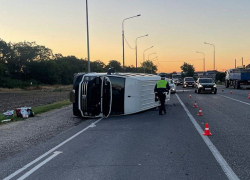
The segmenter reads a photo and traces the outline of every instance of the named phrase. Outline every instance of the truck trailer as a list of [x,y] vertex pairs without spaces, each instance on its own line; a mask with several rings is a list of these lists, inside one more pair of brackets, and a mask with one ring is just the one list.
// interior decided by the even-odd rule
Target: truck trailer
[[227,88],[231,86],[235,89],[244,88],[250,88],[250,69],[236,68],[238,69],[228,69],[226,72],[225,83],[225,87]]

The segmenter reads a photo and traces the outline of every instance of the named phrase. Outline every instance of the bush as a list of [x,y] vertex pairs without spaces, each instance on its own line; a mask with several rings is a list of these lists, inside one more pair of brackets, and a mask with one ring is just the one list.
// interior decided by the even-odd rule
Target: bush
[[22,81],[9,78],[0,78],[0,87],[5,88],[13,88],[17,87],[21,88],[21,87],[23,83]]
[[22,82],[24,81],[8,78],[0,78],[0,87],[5,88],[11,88],[9,89],[15,88],[19,88],[24,89],[31,86],[31,85],[33,86],[37,86],[39,83],[35,80],[30,80],[26,81]]

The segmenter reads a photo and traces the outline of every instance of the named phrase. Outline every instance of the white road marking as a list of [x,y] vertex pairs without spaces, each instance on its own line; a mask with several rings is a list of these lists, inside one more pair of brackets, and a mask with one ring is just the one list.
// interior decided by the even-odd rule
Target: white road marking
[[[176,90],[176,92],[183,92],[183,90]],[[193,91],[191,90],[184,90],[184,92],[189,91]]]
[[247,103],[233,98],[227,97],[229,96],[220,95],[220,96],[233,100],[240,102],[245,104],[250,105],[250,103]]
[[239,179],[235,173],[233,171],[226,161],[222,156],[215,146],[213,144],[210,139],[206,136],[203,135],[203,132],[201,128],[189,111],[183,103],[177,94],[176,95],[176,96],[179,101],[189,117],[191,121],[202,138],[210,150],[217,161],[228,178],[230,180],[239,180]]
[[101,118],[99,119],[90,125],[77,133],[61,143],[55,147],[45,153],[36,159],[26,165],[13,173],[7,177],[2,180],[9,180],[26,169],[34,164],[43,158],[57,149],[65,144],[79,135],[88,129],[93,127],[93,124],[95,125],[97,123],[104,118]]
[[93,122],[89,127],[93,128],[96,127],[96,126]]
[[61,153],[63,152],[60,151],[55,151],[54,154],[49,157],[37,165],[29,171],[19,178],[16,180],[23,180],[25,179],[38,169],[45,164],[54,158]]

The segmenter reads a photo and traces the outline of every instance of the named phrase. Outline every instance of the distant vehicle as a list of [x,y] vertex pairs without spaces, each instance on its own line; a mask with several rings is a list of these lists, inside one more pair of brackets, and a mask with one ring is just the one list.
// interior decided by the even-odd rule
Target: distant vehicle
[[181,79],[181,73],[174,73],[176,74],[172,74],[172,78],[173,82],[177,85],[181,84],[180,83],[179,79]]
[[182,85],[183,85],[183,79],[181,78],[179,78],[174,81],[174,82],[177,86]]
[[176,93],[176,86],[173,81],[174,80],[170,79],[166,78],[166,81],[168,81],[170,88],[170,92],[172,93]]
[[215,83],[212,78],[200,78],[196,81],[195,88],[195,93],[199,93],[198,94],[202,92],[207,92],[216,94],[217,92],[217,88]]
[[[123,73],[111,74],[109,75],[105,73],[90,73],[86,74],[80,73],[76,74],[74,78],[73,89],[70,94],[70,100],[73,104],[73,114],[77,116],[94,118],[99,117],[107,117],[110,115],[126,115],[135,113],[154,108],[159,106],[159,101],[154,92],[154,89],[157,81],[161,79],[161,77],[157,75],[148,74],[130,73]],[[170,101],[170,92],[166,97],[166,102]]]
[[192,88],[195,86],[195,81],[193,77],[185,77],[184,80],[183,84],[183,88],[189,87],[193,87]]
[[181,78],[178,79],[180,85],[183,85],[183,79]]
[[234,89],[238,89],[242,87],[242,88],[245,87],[245,88],[250,87],[250,69],[243,69],[239,68],[237,69],[228,69],[226,72],[225,83],[225,87],[228,88],[228,87],[233,86]]
[[167,74],[165,73],[159,73],[158,75],[162,77],[166,77]]

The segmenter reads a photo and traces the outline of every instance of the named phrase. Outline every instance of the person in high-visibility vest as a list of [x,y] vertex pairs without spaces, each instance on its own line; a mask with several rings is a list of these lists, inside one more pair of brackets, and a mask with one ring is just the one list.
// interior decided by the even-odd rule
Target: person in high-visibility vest
[[168,94],[170,89],[169,83],[165,80],[165,76],[161,76],[161,80],[157,81],[157,83],[156,83],[154,91],[157,95],[160,101],[160,105],[161,104],[159,108],[159,115],[163,115],[162,111],[163,111],[165,115],[166,113],[165,105],[166,93]]

